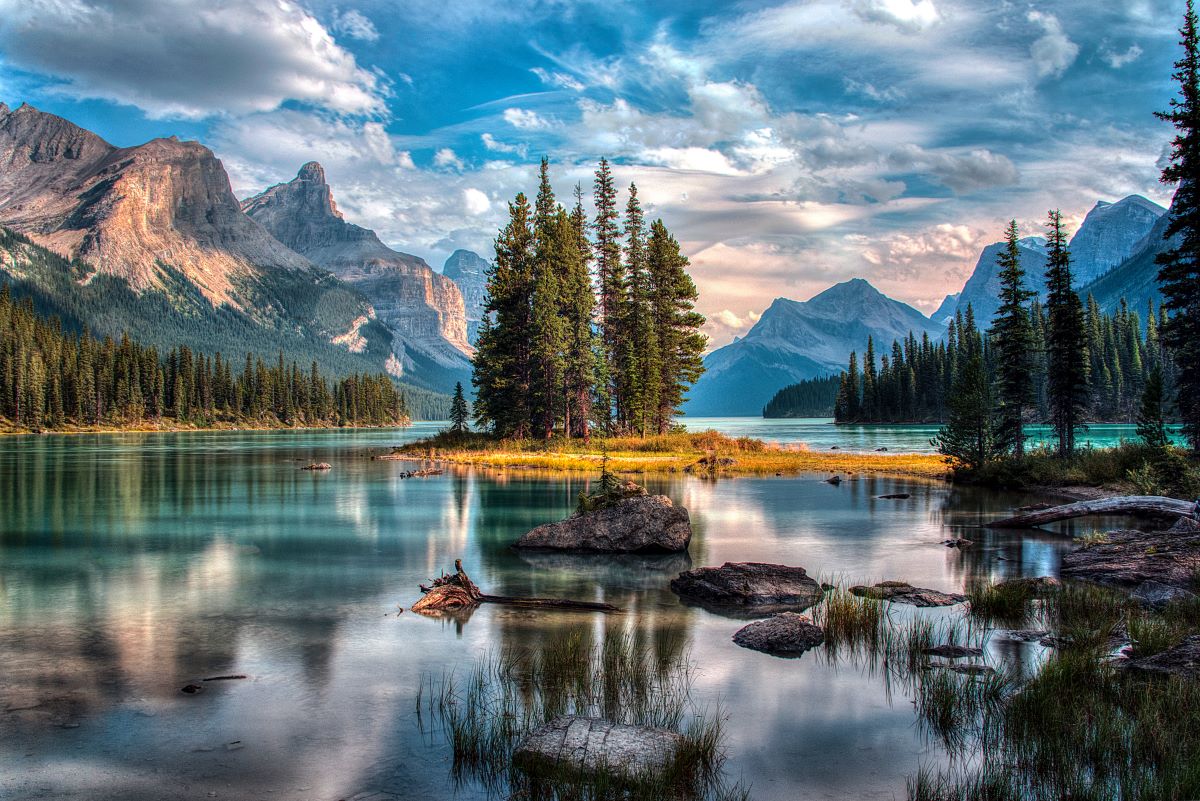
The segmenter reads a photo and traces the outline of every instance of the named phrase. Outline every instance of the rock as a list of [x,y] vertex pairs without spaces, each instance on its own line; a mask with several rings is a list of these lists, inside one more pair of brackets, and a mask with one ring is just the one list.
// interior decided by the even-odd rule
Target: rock
[[1151,674],[1168,676],[1172,675],[1192,679],[1200,679],[1200,635],[1194,634],[1187,637],[1179,644],[1167,650],[1148,657],[1130,659],[1125,664],[1126,669]]
[[839,446],[835,445],[830,447],[830,450],[838,450],[840,449]]
[[885,447],[880,447],[875,449],[876,452],[887,452],[889,448]]
[[[1064,554],[1060,574],[1065,578],[1081,579],[1121,587],[1132,590],[1149,581],[1186,589],[1190,588],[1192,578],[1200,568],[1200,531],[1181,530],[1175,532],[1123,530],[1107,532],[1107,541]],[[1190,525],[1184,524],[1181,528],[1188,529]]]
[[204,688],[199,685],[190,683],[181,688],[181,692],[188,694],[195,694],[203,692]]
[[995,587],[999,589],[1012,588],[1021,588],[1035,598],[1045,598],[1060,590],[1062,585],[1059,579],[1049,576],[1023,577],[1007,579],[996,583]]
[[319,471],[331,470],[332,464],[322,462],[320,463],[311,463],[301,468],[302,470]]
[[681,735],[668,729],[615,723],[601,719],[567,715],[558,717],[527,735],[517,748],[513,756],[514,765],[532,775],[557,772],[565,768],[586,776],[602,771],[614,772],[627,779],[636,779],[643,776],[664,773],[672,768],[685,741]]
[[906,582],[896,581],[884,581],[871,586],[858,585],[850,588],[849,592],[857,596],[923,607],[949,606],[967,601],[965,594],[946,593],[930,589],[914,587]]
[[942,669],[966,675],[983,675],[996,673],[995,669],[987,665],[974,664],[929,663],[928,669]]
[[763,563],[727,563],[719,567],[703,567],[684,572],[670,582],[670,587],[682,600],[727,613],[738,609],[756,614],[772,611],[801,611],[814,605],[823,598],[823,591],[819,583],[807,575],[805,568]]
[[1193,517],[1179,517],[1176,521],[1166,532],[1170,534],[1187,534],[1200,533],[1200,521]]
[[742,647],[778,656],[787,656],[798,657],[808,650],[821,644],[824,639],[822,628],[812,623],[811,619],[806,616],[791,612],[785,612],[764,620],[753,622],[736,632],[732,639],[734,643]]
[[1044,630],[1025,629],[1013,630],[998,629],[992,633],[993,638],[1004,641],[1030,643],[1039,641],[1047,636],[1048,632]]
[[941,657],[951,659],[957,659],[971,657],[978,657],[983,655],[983,651],[981,648],[950,644],[943,644],[921,650],[924,655]]
[[1050,648],[1060,648],[1069,647],[1072,643],[1071,638],[1047,634],[1038,641],[1040,645]]
[[600,509],[576,514],[560,522],[545,524],[526,533],[513,546],[517,548],[540,548],[586,552],[625,553],[666,553],[686,551],[691,538],[690,519],[686,508],[674,506],[667,496],[655,495],[628,498]]
[[947,539],[942,541],[942,544],[947,547],[961,549],[972,545],[973,541],[963,538],[958,538],[956,539]]
[[1147,580],[1138,586],[1132,594],[1132,598],[1144,606],[1156,609],[1162,609],[1175,602],[1195,602],[1200,601],[1200,597],[1195,593],[1181,587],[1165,584],[1152,580]]
[[825,480],[825,484],[826,483],[836,486],[841,484],[843,479],[840,475],[835,475]]
[[908,499],[912,496],[908,493],[894,493],[892,494],[888,494],[877,496],[880,499]]

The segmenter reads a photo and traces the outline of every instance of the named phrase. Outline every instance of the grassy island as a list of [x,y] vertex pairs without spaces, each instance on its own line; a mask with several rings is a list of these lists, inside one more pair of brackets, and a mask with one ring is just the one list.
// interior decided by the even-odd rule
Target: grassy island
[[597,438],[588,441],[558,437],[546,440],[504,439],[485,434],[447,432],[396,448],[392,458],[413,458],[497,468],[515,468],[596,471],[607,456],[610,471],[627,473],[684,472],[721,475],[790,473],[881,474],[944,478],[949,470],[943,456],[928,454],[851,453],[839,451],[815,452],[801,445],[779,445],[747,437],[733,438],[712,430],[700,432],[680,432],[661,435]]

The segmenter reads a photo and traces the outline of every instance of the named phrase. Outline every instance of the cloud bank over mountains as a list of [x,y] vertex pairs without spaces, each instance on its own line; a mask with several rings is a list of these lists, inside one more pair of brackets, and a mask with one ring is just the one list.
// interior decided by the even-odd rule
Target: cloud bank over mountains
[[662,215],[690,253],[716,345],[744,331],[776,295],[805,299],[834,282],[862,275],[886,293],[930,311],[965,279],[982,244],[995,240],[1009,216],[1031,234],[1052,206],[1079,220],[1097,199],[1140,193],[1165,204],[1169,191],[1157,183],[1157,162],[1170,132],[1150,116],[1169,99],[1178,4],[1161,0],[1106,4],[1063,0],[1030,4],[979,0],[795,0],[730,6],[720,3],[549,2],[293,2],[289,0],[0,0],[0,101],[25,101],[87,123],[119,144],[132,144],[174,128],[215,148],[243,197],[286,179],[306,160],[321,160],[348,219],[377,230],[388,244],[438,263],[460,246],[490,256],[490,243],[514,193],[533,188],[538,157],[551,156],[557,191],[567,198],[576,182],[589,191],[594,160],[608,155],[623,186],[635,180],[651,215]]

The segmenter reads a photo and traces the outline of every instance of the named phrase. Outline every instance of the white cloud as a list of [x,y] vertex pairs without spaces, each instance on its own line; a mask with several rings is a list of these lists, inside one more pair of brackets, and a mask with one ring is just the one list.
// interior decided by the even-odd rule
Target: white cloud
[[378,41],[380,34],[371,20],[355,9],[351,9],[344,12],[335,11],[334,20],[332,27],[335,33],[343,34],[353,39],[370,42]]
[[537,130],[551,127],[551,123],[536,112],[529,110],[517,108],[508,108],[503,111],[502,118],[514,127],[521,130]]
[[464,207],[467,213],[472,216],[480,216],[486,213],[490,209],[491,205],[490,201],[486,194],[480,190],[473,187],[469,187],[463,190],[463,201]]
[[535,67],[530,70],[533,73],[545,84],[553,87],[566,89],[577,92],[582,91],[586,88],[584,84],[574,77],[563,72],[555,71],[549,71],[540,67]]
[[1058,18],[1053,15],[1034,10],[1027,13],[1027,20],[1041,28],[1045,34],[1031,44],[1030,51],[1037,73],[1039,77],[1060,76],[1073,64],[1079,52],[1079,46],[1067,37]]
[[940,21],[940,15],[932,0],[859,0],[855,9],[865,20],[889,23],[908,31],[919,31],[927,28]]
[[376,73],[358,66],[353,55],[336,44],[332,36],[311,14],[289,0],[212,0],[201,7],[185,0],[0,0],[0,49],[9,65],[56,79],[54,90],[72,97],[104,99],[137,106],[151,116],[193,118],[271,110],[290,100],[317,106],[342,114],[382,114],[387,88]]
[[983,149],[975,149],[962,154],[951,151],[930,151],[912,143],[897,148],[889,157],[889,163],[898,169],[913,169],[930,173],[941,183],[959,193],[966,193],[985,188],[1015,184],[1019,177],[1016,167],[1008,157]]
[[451,169],[459,171],[463,170],[465,166],[461,158],[450,148],[442,148],[436,151],[434,158],[434,165],[440,168]]
[[500,153],[515,154],[524,157],[527,152],[526,146],[522,145],[516,145],[499,141],[490,133],[486,132],[481,135],[481,140],[485,148],[489,151]]
[[1132,44],[1127,50],[1122,53],[1118,53],[1106,49],[1101,52],[1101,57],[1108,65],[1114,69],[1119,69],[1139,59],[1143,52],[1142,48],[1136,44]]

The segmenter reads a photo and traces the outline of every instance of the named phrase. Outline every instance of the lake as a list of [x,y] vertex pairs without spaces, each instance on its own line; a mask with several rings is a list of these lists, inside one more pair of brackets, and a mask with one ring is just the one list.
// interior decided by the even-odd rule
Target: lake
[[[368,457],[437,429],[433,423],[404,430],[30,436],[0,438],[0,793],[2,799],[218,799],[485,798],[476,784],[454,785],[449,744],[418,721],[415,699],[422,682],[469,668],[499,646],[533,646],[577,629],[635,628],[683,644],[696,667],[696,699],[728,714],[726,776],[749,785],[756,800],[903,798],[905,777],[946,757],[916,724],[911,701],[867,668],[829,662],[815,652],[789,661],[738,648],[729,639],[743,623],[680,604],[667,584],[680,569],[728,561],[766,561],[805,566],[813,576],[869,580],[894,578],[937,589],[959,591],[970,578],[1054,574],[1071,537],[1047,532],[988,532],[979,523],[1039,498],[888,477],[826,485],[818,476],[708,480],[680,475],[647,481],[690,510],[695,532],[689,556],[656,559],[518,555],[508,545],[530,527],[566,516],[591,478],[463,468],[420,480],[400,477],[413,465]],[[606,600],[625,610],[613,615],[519,610],[486,604],[463,621],[432,619],[396,610],[419,598],[418,585],[452,567],[458,557],[486,593]],[[1039,645],[992,644],[989,660],[1036,660]],[[183,695],[183,685],[226,673],[249,678],[209,684],[201,695]],[[940,541],[957,532],[977,542],[964,552],[944,547]],[[332,463],[327,474],[297,469],[312,460]],[[760,433],[777,421],[756,421],[736,433]],[[910,492],[908,500],[880,500],[879,494]],[[781,427],[820,424],[778,420]]]

